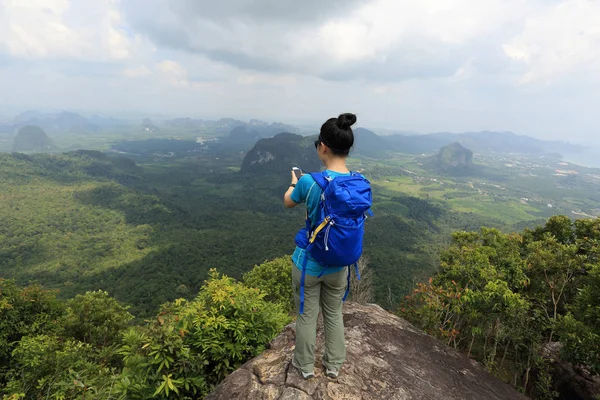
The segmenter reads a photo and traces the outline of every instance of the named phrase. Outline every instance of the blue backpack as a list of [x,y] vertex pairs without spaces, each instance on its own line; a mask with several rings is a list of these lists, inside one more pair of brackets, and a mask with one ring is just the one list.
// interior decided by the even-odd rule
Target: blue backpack
[[370,182],[360,174],[353,172],[348,175],[337,176],[334,180],[326,172],[310,174],[322,190],[321,199],[319,203],[319,218],[313,226],[307,215],[306,227],[301,229],[296,236],[295,242],[301,248],[306,249],[306,253],[303,258],[300,288],[300,315],[304,310],[304,288],[308,253],[316,261],[324,267],[348,267],[348,282],[343,301],[347,298],[350,288],[351,266],[354,266],[359,280],[358,261],[362,254],[363,248],[364,224],[367,215],[371,216],[372,196]]

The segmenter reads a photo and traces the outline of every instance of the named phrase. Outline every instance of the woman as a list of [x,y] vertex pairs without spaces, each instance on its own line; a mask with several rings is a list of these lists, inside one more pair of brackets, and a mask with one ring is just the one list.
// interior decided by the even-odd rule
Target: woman
[[[346,356],[342,310],[342,300],[346,291],[347,275],[347,267],[335,268],[326,268],[308,256],[306,270],[304,301],[304,313],[298,315],[296,326],[296,344],[292,363],[302,374],[306,380],[314,376],[314,350],[316,338],[316,327],[319,308],[322,309],[325,333],[325,349],[322,360],[327,376],[333,378],[337,377]],[[314,144],[319,158],[325,166],[327,174],[334,179],[338,176],[351,174],[346,164],[346,159],[354,143],[354,136],[351,127],[356,121],[356,115],[347,113],[328,120],[322,125],[318,139]],[[284,205],[290,208],[302,203],[306,204],[309,221],[318,221],[318,207],[322,191],[320,187],[308,173],[299,179],[292,172],[292,182],[284,196]],[[296,306],[299,309],[299,292],[302,270],[302,263],[307,254],[304,249],[297,247],[292,257],[295,266],[292,273]]]

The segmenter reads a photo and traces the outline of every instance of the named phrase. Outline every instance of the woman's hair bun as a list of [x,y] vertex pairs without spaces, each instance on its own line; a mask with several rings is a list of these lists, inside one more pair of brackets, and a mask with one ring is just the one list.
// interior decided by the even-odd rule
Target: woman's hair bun
[[336,125],[341,129],[346,130],[350,128],[357,120],[357,118],[355,114],[349,113],[345,113],[340,115],[337,119]]

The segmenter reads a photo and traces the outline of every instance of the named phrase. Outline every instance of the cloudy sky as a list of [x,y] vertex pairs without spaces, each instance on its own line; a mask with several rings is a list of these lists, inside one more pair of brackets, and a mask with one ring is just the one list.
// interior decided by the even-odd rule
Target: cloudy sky
[[104,112],[141,111],[206,118],[229,116],[246,119],[252,117],[296,123],[319,122],[345,111],[357,112],[360,125],[420,132],[480,130],[509,130],[538,137],[593,141],[600,126],[600,0],[239,0],[218,1],[198,0],[0,0],[0,107],[36,107],[96,110]]

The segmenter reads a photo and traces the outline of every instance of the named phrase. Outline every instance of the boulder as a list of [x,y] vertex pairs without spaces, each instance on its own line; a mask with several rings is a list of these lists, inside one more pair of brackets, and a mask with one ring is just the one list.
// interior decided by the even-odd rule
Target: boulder
[[549,363],[552,369],[552,374],[554,389],[558,394],[557,400],[595,400],[600,398],[600,376],[591,374],[589,370],[583,366],[575,365],[561,359],[560,355],[561,345],[559,342],[553,342],[545,345],[542,351],[542,355]]
[[320,360],[323,350],[323,329],[320,321],[317,336],[315,378],[305,381],[291,363],[294,346],[295,330],[294,322],[287,326],[281,334],[272,341],[264,353],[248,362],[229,376],[208,396],[206,400],[243,400],[250,399],[273,400],[312,399],[331,400],[335,399],[354,400],[408,399],[421,400],[431,399],[458,400],[524,400],[528,398],[493,376],[477,363],[415,328],[404,320],[387,312],[378,306],[347,303],[344,307],[344,321],[346,330],[347,359],[338,378],[332,379],[325,376]]

